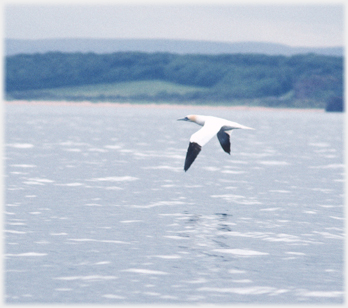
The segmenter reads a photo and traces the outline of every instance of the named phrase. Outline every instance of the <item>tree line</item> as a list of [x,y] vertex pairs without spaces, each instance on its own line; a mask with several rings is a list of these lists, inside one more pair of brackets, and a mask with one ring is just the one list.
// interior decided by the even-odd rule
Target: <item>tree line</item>
[[326,102],[330,97],[343,97],[343,57],[337,57],[312,54],[304,54],[292,56],[274,56],[259,54],[226,54],[214,55],[190,54],[184,55],[169,53],[119,52],[107,54],[50,52],[39,54],[22,54],[5,57],[5,89],[6,93],[71,86],[145,80],[161,80],[183,85],[202,87],[207,91],[186,94],[185,100],[216,100],[247,99],[267,97],[281,97],[291,92],[291,98],[305,100],[311,99]]

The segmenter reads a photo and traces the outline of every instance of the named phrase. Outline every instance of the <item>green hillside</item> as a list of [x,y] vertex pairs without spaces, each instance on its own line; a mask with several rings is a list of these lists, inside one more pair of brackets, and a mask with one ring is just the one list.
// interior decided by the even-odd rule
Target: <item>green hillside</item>
[[6,99],[43,100],[142,101],[208,104],[255,104],[268,106],[307,107],[324,108],[333,97],[343,97],[343,57],[322,56],[311,54],[291,56],[271,56],[256,54],[184,55],[165,53],[120,52],[109,54],[51,52],[42,54],[24,54],[6,57],[5,91]]
[[169,82],[157,80],[147,80],[143,81],[137,81],[99,84],[95,84],[45,89],[38,90],[14,91],[7,95],[9,100],[22,96],[26,98],[46,100],[67,100],[112,101],[119,100],[123,101],[128,100],[138,100],[142,99],[147,100],[160,100],[167,99],[171,96],[179,96],[191,93],[203,92],[207,90],[202,87],[197,87],[181,85]]

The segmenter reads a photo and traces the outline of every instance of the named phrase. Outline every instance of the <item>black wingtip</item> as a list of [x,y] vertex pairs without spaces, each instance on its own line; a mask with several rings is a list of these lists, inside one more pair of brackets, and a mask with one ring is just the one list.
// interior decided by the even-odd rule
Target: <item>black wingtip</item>
[[230,135],[221,129],[217,134],[218,139],[223,150],[230,155],[231,150]]
[[190,142],[187,152],[186,158],[185,160],[184,171],[186,172],[190,167],[194,161],[201,150],[202,147],[197,143],[193,142]]

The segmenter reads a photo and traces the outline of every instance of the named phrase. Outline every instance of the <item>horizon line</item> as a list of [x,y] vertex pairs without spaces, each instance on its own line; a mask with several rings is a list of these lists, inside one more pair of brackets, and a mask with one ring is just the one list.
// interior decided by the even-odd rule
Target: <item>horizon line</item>
[[13,38],[5,37],[4,40],[32,41],[55,40],[129,40],[127,41],[133,40],[144,41],[148,40],[157,41],[178,41],[189,42],[206,43],[227,44],[225,45],[238,44],[246,44],[250,43],[261,44],[270,44],[289,47],[292,48],[320,48],[318,49],[325,48],[344,48],[344,43],[343,45],[323,46],[310,46],[296,45],[296,46],[288,44],[269,41],[258,41],[254,40],[240,41],[217,41],[213,40],[191,39],[169,38],[110,38],[104,37],[100,38],[94,37],[66,37],[44,38]]

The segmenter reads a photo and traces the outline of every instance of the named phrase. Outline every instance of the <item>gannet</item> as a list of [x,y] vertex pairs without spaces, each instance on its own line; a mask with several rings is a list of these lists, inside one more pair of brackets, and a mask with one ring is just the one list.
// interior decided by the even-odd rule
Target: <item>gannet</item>
[[177,120],[184,121],[188,121],[193,122],[203,127],[191,136],[186,156],[184,168],[185,172],[187,171],[196,158],[200,152],[202,147],[216,134],[221,145],[221,146],[226,153],[230,154],[231,143],[230,142],[230,135],[233,129],[254,129],[249,127],[233,122],[220,118],[211,116],[195,115],[189,115],[184,118]]

